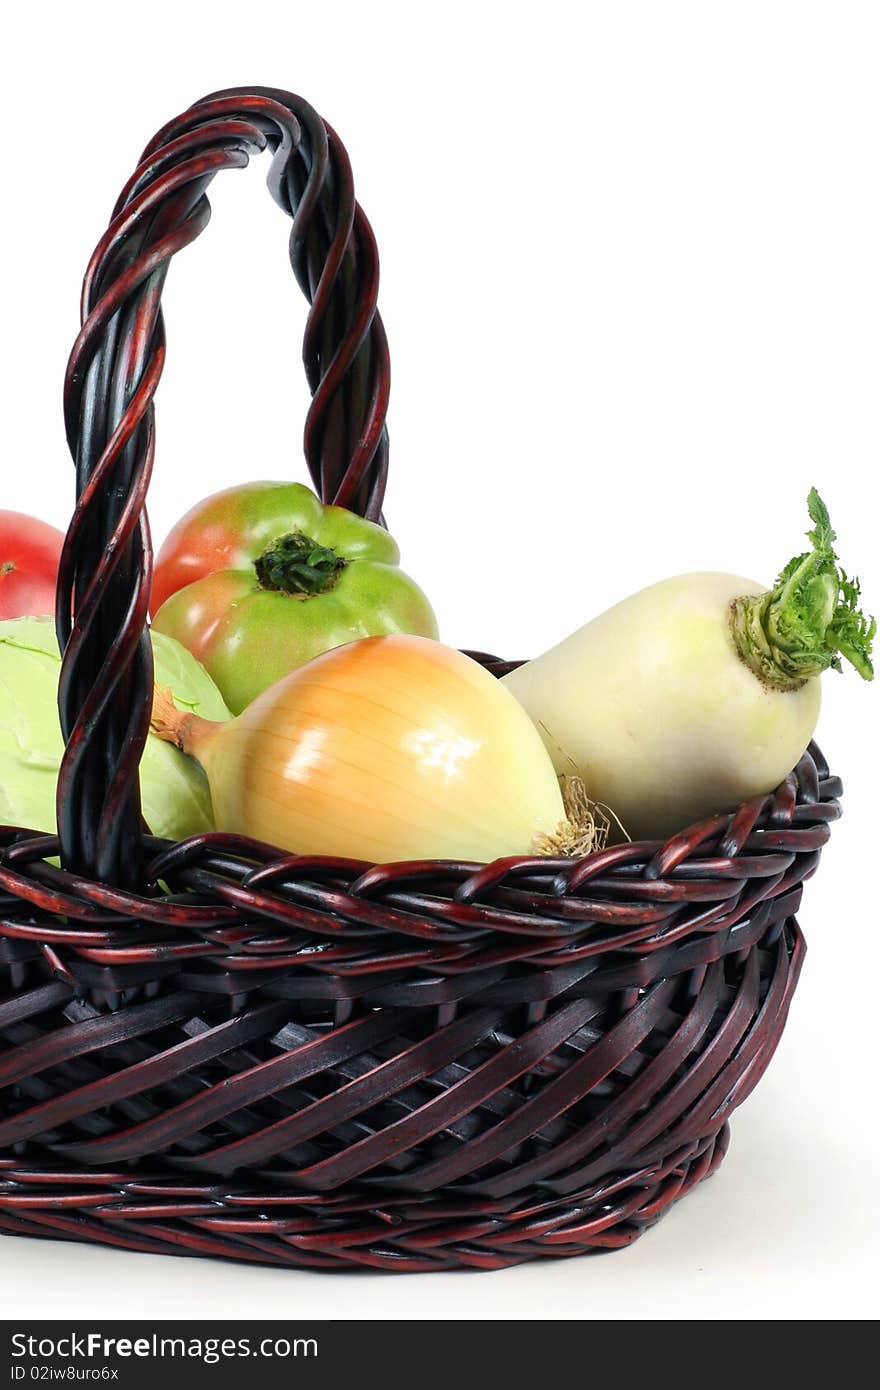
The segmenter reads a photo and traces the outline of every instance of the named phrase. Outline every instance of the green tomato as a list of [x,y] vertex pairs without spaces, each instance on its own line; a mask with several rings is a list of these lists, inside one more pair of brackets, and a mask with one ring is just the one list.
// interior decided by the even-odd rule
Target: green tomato
[[176,524],[157,558],[153,589],[153,630],[175,637],[205,666],[235,715],[278,679],[327,650],[367,636],[401,633],[437,638],[437,622],[429,602],[417,585],[399,567],[399,548],[385,529],[343,508],[324,504],[304,485],[263,482],[230,489],[206,499]]
[[[23,618],[0,622],[0,822],[52,834],[56,828],[55,794],[63,746],[57,706],[57,690],[61,664],[52,618]],[[149,735],[139,770],[144,818],[155,835],[177,840],[213,829],[211,799],[205,775],[195,761],[154,735]],[[156,683],[171,689],[178,707],[208,719],[225,720],[230,714],[211,678],[185,648],[167,636],[152,635]]]

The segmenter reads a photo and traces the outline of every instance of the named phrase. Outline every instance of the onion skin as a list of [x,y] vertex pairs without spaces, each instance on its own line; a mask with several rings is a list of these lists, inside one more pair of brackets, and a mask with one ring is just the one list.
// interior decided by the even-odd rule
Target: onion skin
[[375,863],[427,859],[486,862],[502,856],[532,854],[537,837],[553,834],[566,819],[558,779],[537,731],[512,695],[474,661],[432,640],[402,634],[362,639],[326,653],[277,682],[233,720],[221,725],[183,717],[173,732],[164,731],[200,762],[208,776],[217,828],[254,837],[298,853],[352,857]]
[[772,690],[755,675],[737,651],[731,631],[730,604],[741,596],[763,594],[767,587],[739,577],[715,572],[675,577],[643,590],[615,606],[544,654],[503,679],[539,728],[558,772],[579,774],[592,798],[611,807],[632,839],[666,837],[705,817],[734,810],[741,801],[772,791],[797,763],[813,734],[820,710],[820,680],[811,677],[793,691]]

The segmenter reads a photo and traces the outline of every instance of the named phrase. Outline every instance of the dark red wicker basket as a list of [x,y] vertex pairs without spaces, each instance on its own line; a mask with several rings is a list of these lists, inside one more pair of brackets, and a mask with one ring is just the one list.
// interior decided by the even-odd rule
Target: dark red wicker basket
[[839,809],[840,784],[813,747],[777,792],[659,843],[625,844],[580,860],[510,859],[490,864],[427,862],[375,866],[356,861],[298,857],[232,835],[208,834],[176,845],[151,838],[142,825],[136,774],[151,701],[151,652],[145,635],[151,554],[144,504],[154,451],[153,398],[165,360],[161,294],[170,259],[207,226],[210,179],[269,147],[271,193],[292,220],[290,262],[310,306],[303,355],[313,398],[305,430],[305,459],[320,495],[380,520],[387,467],[388,350],[377,306],[378,258],[370,226],[354,198],[350,164],[336,135],[304,101],[285,92],[252,88],[205,98],[155,136],[122,193],[85,276],[81,331],[71,358],[64,406],[79,495],[62,562],[57,625],[64,656],[59,702],[67,747],[59,783],[58,837],[0,829],[0,1231],[154,1251],[323,1268],[358,1266],[407,1271],[500,1267],[542,1255],[569,1255],[627,1245],[723,1158],[730,1114],[761,1077],[781,1035],[805,949],[794,914]]

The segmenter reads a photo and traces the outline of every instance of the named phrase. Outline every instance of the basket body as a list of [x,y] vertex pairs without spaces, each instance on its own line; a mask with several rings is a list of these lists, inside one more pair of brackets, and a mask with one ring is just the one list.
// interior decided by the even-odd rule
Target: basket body
[[312,306],[304,354],[314,400],[306,431],[306,456],[320,493],[380,520],[387,464],[387,350],[376,306],[377,261],[368,222],[354,202],[344,150],[311,109],[289,94],[253,90],[207,98],[158,135],[125,190],[89,270],[67,392],[68,431],[77,465],[79,502],[62,563],[58,625],[65,656],[59,704],[68,748],[59,784],[59,836],[0,829],[0,1232],[283,1265],[396,1269],[495,1268],[542,1255],[570,1255],[627,1245],[722,1160],[729,1116],[758,1082],[780,1038],[805,949],[794,914],[839,809],[840,786],[814,747],[777,792],[660,842],[613,847],[580,861],[527,858],[485,865],[436,862],[375,866],[349,860],[297,857],[239,837],[212,833],[177,845],[155,840],[140,825],[136,770],[152,683],[144,624],[151,552],[143,508],[153,449],[152,402],[165,354],[159,297],[168,262],[207,222],[205,187],[218,168],[238,167],[265,144],[275,152],[273,192],[293,220],[291,263]]

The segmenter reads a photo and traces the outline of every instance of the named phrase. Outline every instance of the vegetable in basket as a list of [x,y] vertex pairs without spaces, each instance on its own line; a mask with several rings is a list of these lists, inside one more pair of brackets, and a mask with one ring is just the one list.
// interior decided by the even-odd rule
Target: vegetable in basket
[[59,561],[64,538],[59,530],[40,520],[14,511],[0,511],[0,620],[53,613]]
[[154,629],[179,639],[206,667],[235,714],[275,681],[324,651],[365,636],[402,632],[437,638],[437,622],[426,596],[398,566],[400,552],[393,538],[381,527],[341,507],[325,505],[304,485],[262,482],[225,490],[196,505],[173,529],[158,555],[153,585]]
[[[57,689],[61,663],[52,618],[42,617],[0,622],[0,822],[54,834],[56,823],[56,784],[63,748],[57,705]],[[141,788],[144,816],[153,833],[175,839],[213,829],[210,797],[204,774],[191,760],[154,736],[149,736],[141,764]],[[154,633],[152,640],[156,677],[173,690],[175,699],[188,711],[222,719],[228,712],[210,677],[187,650],[172,639]]]
[[859,611],[859,584],[838,567],[827,510],[814,488],[809,497],[811,550],[792,559],[772,588],[720,572],[689,574],[666,580],[627,598],[540,657],[504,677],[507,686],[533,718],[559,771],[579,774],[592,798],[611,807],[633,838],[666,837],[702,817],[735,809],[740,802],[773,790],[795,766],[811,739],[820,710],[820,674],[847,659],[865,679],[872,679],[871,646],[877,624]]
[[556,773],[534,726],[512,695],[475,661],[434,641],[404,634],[358,640],[322,655],[276,683],[232,721],[221,723],[176,711],[159,686],[154,694],[153,729],[199,761],[208,776],[218,829],[246,834],[302,854],[322,854],[380,862],[427,859],[480,861],[535,852],[579,853],[590,849],[596,828],[587,805],[569,820]]

